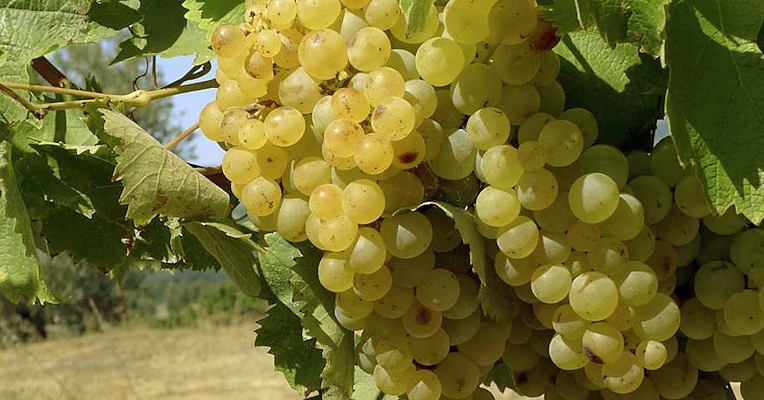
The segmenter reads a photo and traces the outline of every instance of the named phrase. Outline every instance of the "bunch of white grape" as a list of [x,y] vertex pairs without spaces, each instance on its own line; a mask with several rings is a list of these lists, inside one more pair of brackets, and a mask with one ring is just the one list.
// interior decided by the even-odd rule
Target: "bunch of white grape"
[[[413,400],[492,399],[490,392],[478,387],[497,362],[506,364],[520,394],[566,400],[722,398],[725,393],[714,377],[699,377],[699,371],[716,372],[726,381],[742,382],[746,400],[764,398],[764,271],[764,232],[733,211],[712,217],[697,176],[679,164],[671,139],[662,141],[650,152],[622,152],[614,146],[596,143],[600,131],[594,114],[582,108],[565,108],[566,93],[557,80],[561,62],[551,50],[557,39],[553,26],[539,17],[543,10],[532,0],[452,0],[433,3],[420,31],[410,34],[398,0],[246,0],[245,24],[219,26],[212,35],[212,46],[219,60],[217,98],[200,112],[201,132],[228,148],[221,167],[257,230],[276,233],[293,242],[307,241],[324,252],[316,270],[321,285],[336,295],[334,318],[359,336],[357,365],[372,376],[381,391]],[[513,321],[493,321],[480,310],[481,283],[472,269],[469,253],[451,219],[437,207],[412,209],[467,178],[479,183],[480,189],[467,208],[484,240],[497,276],[508,285]]]

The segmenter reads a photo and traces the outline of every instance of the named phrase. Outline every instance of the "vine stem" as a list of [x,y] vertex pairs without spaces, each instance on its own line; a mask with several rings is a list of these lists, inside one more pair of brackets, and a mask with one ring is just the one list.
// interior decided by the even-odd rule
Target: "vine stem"
[[[30,111],[40,118],[50,111],[80,108],[100,100],[116,103],[122,103],[129,106],[142,107],[153,101],[180,94],[203,90],[219,86],[215,79],[204,81],[192,84],[153,90],[137,90],[131,93],[123,95],[107,94],[47,86],[0,82],[0,88]],[[85,97],[90,97],[89,99],[60,102],[37,104],[26,101],[13,91],[11,87],[21,90],[50,92]]]
[[181,142],[189,136],[199,128],[200,124],[199,121],[193,125],[182,132],[165,144],[164,147],[167,150],[171,150],[177,146]]

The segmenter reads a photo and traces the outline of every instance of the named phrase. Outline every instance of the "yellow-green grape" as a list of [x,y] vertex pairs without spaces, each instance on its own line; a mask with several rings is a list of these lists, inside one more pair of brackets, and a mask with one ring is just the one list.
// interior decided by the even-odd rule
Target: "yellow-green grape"
[[679,161],[675,147],[671,137],[667,137],[663,139],[654,147],[650,157],[652,174],[659,178],[671,187],[675,187],[682,178],[693,173],[691,169],[682,167]]
[[280,203],[281,197],[281,189],[277,183],[262,176],[252,180],[243,187],[241,200],[249,213],[259,216],[265,216],[275,212]]
[[401,318],[409,309],[415,300],[413,288],[405,288],[394,284],[383,298],[375,302],[374,309],[377,314],[384,318],[391,319]]
[[517,193],[519,201],[524,208],[531,210],[541,210],[550,206],[555,200],[559,191],[557,180],[549,170],[543,168],[536,171],[525,171],[517,184]]
[[579,162],[583,167],[585,173],[591,173],[598,172],[609,176],[617,184],[618,188],[622,188],[626,185],[629,175],[628,168],[629,168],[627,159],[620,150],[612,146],[601,144],[587,148],[581,155]]
[[271,180],[275,180],[281,177],[286,169],[289,157],[283,149],[269,144],[267,144],[256,151],[258,166],[263,177]]
[[440,381],[433,371],[421,369],[413,373],[409,379],[406,396],[409,400],[440,400],[442,390]]
[[343,214],[342,205],[342,189],[336,185],[328,183],[330,184],[323,184],[318,186],[311,192],[309,200],[309,205],[312,213],[323,220],[327,220]]
[[399,72],[389,67],[381,67],[370,72],[365,78],[363,91],[372,107],[375,107],[384,100],[390,97],[395,97],[402,98],[405,93],[405,83],[404,79]]
[[586,253],[574,251],[572,251],[571,254],[564,264],[564,265],[570,269],[571,275],[575,278],[583,273],[588,272],[593,270],[589,264],[587,258]]
[[385,195],[385,212],[390,213],[402,208],[409,207],[414,207],[422,203],[424,199],[424,186],[420,179],[415,175],[409,172],[403,172],[390,178],[377,182]]
[[717,354],[724,360],[729,363],[739,363],[744,361],[755,354],[755,350],[749,336],[733,336],[725,334],[720,328],[715,334],[713,338],[713,347]]
[[304,67],[300,67],[293,71],[281,81],[278,87],[278,93],[281,104],[287,106],[295,108],[304,114],[311,113],[316,104],[323,97],[319,90],[319,80],[312,77],[307,73]]
[[444,9],[443,23],[449,34],[453,39],[460,43],[471,44],[475,44],[486,39],[490,32],[488,24],[488,15],[492,5],[496,1],[474,2],[467,0],[450,0]]
[[213,32],[212,37],[212,47],[217,56],[223,58],[232,58],[237,56],[246,48],[246,37],[244,33],[237,25],[227,24],[219,25]]
[[379,270],[383,265],[387,256],[387,252],[383,241],[378,231],[372,228],[363,227],[358,229],[357,238],[352,244],[349,249],[348,266],[355,272],[361,274],[371,274]]
[[517,134],[519,143],[523,143],[527,141],[538,141],[539,134],[544,127],[551,122],[556,120],[554,117],[546,113],[540,112],[532,114],[525,119],[519,127]]
[[681,318],[680,329],[684,335],[691,339],[700,340],[708,339],[712,337],[716,330],[716,323],[713,310],[706,308],[697,298],[693,297],[683,303],[680,310]]
[[390,142],[392,143],[394,154],[392,164],[395,168],[404,169],[410,169],[415,167],[422,163],[426,152],[426,144],[423,137],[417,131],[413,131],[401,139]]
[[391,140],[399,140],[405,138],[413,130],[416,120],[416,116],[413,108],[409,102],[399,97],[389,97],[378,102],[371,116],[371,125],[375,132]]
[[340,157],[353,157],[360,140],[364,137],[364,130],[359,124],[349,120],[339,119],[329,124],[324,133],[324,146],[334,154]]
[[282,45],[280,35],[274,30],[265,29],[260,31],[256,35],[254,49],[264,57],[272,57],[279,53]]
[[413,359],[406,335],[396,332],[392,332],[388,334],[372,338],[377,363],[388,370],[393,371],[405,370],[412,363]]
[[[559,304],[548,304],[541,302],[532,304],[532,310],[534,315],[541,325],[543,325],[545,329],[553,329],[553,316]],[[531,343],[533,347],[538,347],[541,342],[537,339]],[[552,335],[545,334],[545,340],[548,345]],[[548,350],[548,346],[545,348],[541,348],[541,352],[544,356]]]
[[546,155],[544,150],[536,140],[528,140],[524,142],[521,142],[517,150],[518,151],[517,155],[519,163],[523,170],[532,172],[537,171],[546,165]]
[[524,171],[519,162],[517,150],[510,145],[503,145],[499,146],[495,146],[486,151],[483,155],[481,163],[481,169],[486,182],[492,186],[500,188],[511,188],[519,182],[524,173]]
[[451,101],[454,107],[462,113],[468,115],[473,113],[483,107],[493,107],[498,101],[501,95],[501,81],[494,69],[487,65],[482,63],[474,63],[465,66],[461,72],[450,85],[449,93]]
[[307,196],[311,196],[315,189],[330,182],[330,165],[320,157],[306,157],[299,161],[294,167],[292,178],[293,183],[298,190],[303,194]]
[[444,317],[451,319],[460,319],[467,318],[479,308],[479,302],[478,298],[480,289],[480,284],[467,274],[457,274],[457,279],[459,283],[459,296],[455,304],[447,310],[443,312]]
[[439,208],[433,207],[426,210],[425,214],[430,221],[434,231],[439,233],[435,235],[431,244],[431,250],[440,253],[447,253],[452,251],[462,244],[462,240],[461,235],[455,226],[455,222]]
[[635,320],[634,331],[640,338],[661,341],[667,340],[673,336],[679,328],[680,322],[680,312],[679,308],[673,300],[668,296],[659,292],[650,302],[642,306],[634,307],[635,313]]
[[232,182],[243,185],[260,176],[260,171],[257,162],[257,154],[250,150],[239,147],[233,147],[227,151],[223,157],[222,167],[224,175]]
[[356,70],[367,72],[381,67],[386,64],[391,52],[391,44],[385,32],[375,27],[368,27],[360,29],[349,41],[347,51],[349,62]]
[[460,295],[460,285],[456,276],[451,271],[441,268],[435,268],[420,283],[417,287],[416,292],[417,300],[424,306],[432,310],[442,312],[447,310],[455,305]]
[[366,179],[361,179],[348,184],[344,189],[342,195],[342,206],[344,214],[348,216],[353,222],[360,224],[367,224],[379,219],[383,212],[385,207],[385,197],[381,188],[373,181]]
[[753,228],[745,231],[735,237],[732,241],[730,248],[730,259],[740,271],[750,275],[757,269],[764,267],[764,259],[761,257],[764,256],[764,230],[757,228]]
[[348,88],[339,88],[330,98],[330,105],[333,116],[337,119],[346,119],[358,123],[362,122],[369,114],[370,105],[368,100],[364,94],[356,89]]
[[303,26],[309,29],[316,30],[327,28],[335,21],[340,14],[342,6],[339,0],[298,0],[297,18]]
[[615,310],[619,302],[618,290],[615,284],[611,278],[604,274],[592,271],[584,273],[575,278],[572,283],[569,295],[570,304],[576,312],[583,318],[592,321],[600,321],[609,317]]
[[618,274],[624,271],[629,261],[629,256],[627,247],[621,241],[608,237],[603,237],[597,244],[594,249],[588,253],[588,259],[591,266],[598,271],[613,276]]
[[[702,219],[705,227],[712,232],[718,235],[731,235],[740,231],[747,223],[746,218],[736,212],[735,208],[731,207],[723,214],[718,216],[714,215],[708,215]],[[755,229],[745,231],[744,235],[749,232],[756,231]],[[731,250],[731,253],[735,254],[735,251]],[[764,235],[758,234],[760,236],[764,236]],[[733,248],[735,246],[733,241]]]
[[415,301],[403,316],[402,321],[405,330],[410,336],[418,338],[425,338],[434,334],[441,326],[443,318],[441,312],[430,309]]
[[419,364],[427,366],[433,366],[440,363],[448,356],[450,347],[449,337],[444,330],[439,328],[433,335],[423,338],[409,337],[409,344],[412,354],[414,360]]
[[438,100],[436,90],[428,83],[419,79],[413,79],[405,82],[405,90],[404,99],[412,105],[416,116],[416,121],[415,126],[420,126],[424,119],[428,118],[433,115],[437,108],[437,104]]
[[652,231],[648,226],[644,226],[638,235],[631,239],[624,241],[629,251],[630,259],[632,260],[646,262],[651,256],[655,248],[656,239]]
[[[583,134],[584,142],[584,147],[587,148],[593,145],[598,136],[599,130],[597,121],[593,114],[584,108],[570,108],[559,115],[559,119],[570,121],[577,125]],[[552,52],[547,52],[550,54],[555,54]]]
[[505,325],[483,321],[476,334],[469,340],[459,345],[458,350],[466,358],[479,366],[484,366],[491,365],[500,359],[504,352],[509,331]]
[[363,300],[356,295],[351,289],[335,294],[335,307],[341,309],[345,315],[353,319],[361,319],[370,315],[373,311],[373,303]]
[[674,246],[681,246],[689,243],[698,235],[700,222],[697,218],[690,217],[679,210],[678,207],[675,206],[670,209],[669,214],[654,226],[655,232],[658,238],[667,242]]
[[624,338],[617,328],[607,323],[599,322],[590,325],[583,334],[582,339],[583,352],[588,359],[593,362],[599,364],[607,364],[616,362],[622,356],[624,349]]
[[383,30],[387,30],[393,27],[400,17],[401,13],[397,0],[371,0],[364,9],[364,17],[369,24],[374,27]]
[[305,129],[305,121],[301,113],[296,109],[289,107],[279,107],[269,113],[265,120],[265,133],[271,143],[277,146],[284,147],[290,146],[296,143],[301,139]]
[[220,123],[223,117],[223,114],[218,107],[217,103],[213,101],[207,104],[200,112],[199,123],[202,133],[209,139],[213,141],[220,142],[225,140],[222,134],[222,130],[220,126]]
[[371,175],[377,175],[383,173],[392,164],[394,156],[394,149],[390,141],[381,135],[374,133],[370,133],[363,136],[356,145],[353,157],[355,163],[361,171]]
[[636,307],[645,305],[652,301],[658,290],[658,279],[654,271],[647,265],[638,261],[629,261],[624,271],[613,275],[613,279],[617,287],[620,298],[623,303],[629,306]]
[[561,264],[569,258],[571,251],[571,247],[564,232],[554,232],[542,229],[540,232],[540,237],[536,249],[534,250],[533,257],[541,264]]
[[676,252],[670,244],[664,241],[659,240],[655,242],[655,247],[651,256],[646,262],[655,272],[661,282],[666,280],[673,276],[677,267],[677,263]]
[[634,196],[627,194],[621,194],[619,197],[619,203],[614,213],[607,219],[599,224],[600,227],[605,234],[613,237],[619,240],[628,240],[633,238],[640,234],[644,226],[645,218],[645,211],[641,202]]
[[566,100],[566,93],[560,83],[556,81],[552,81],[549,85],[536,87],[538,93],[540,97],[540,104],[539,111],[545,112],[557,117],[564,111]]
[[566,339],[562,336],[558,334],[555,334],[549,343],[548,352],[549,356],[556,366],[563,370],[575,370],[581,368],[586,365],[589,361],[584,354],[584,351],[581,343],[575,340]]
[[556,309],[553,315],[552,323],[555,331],[568,339],[580,339],[584,334],[591,323],[591,322],[582,318],[577,313],[570,304],[563,304]]
[[610,324],[620,331],[629,331],[633,326],[634,322],[631,308],[622,303],[619,304],[614,312],[611,316],[607,318],[605,322]]
[[373,375],[375,384],[383,393],[391,395],[400,395],[405,394],[408,388],[409,377],[416,371],[416,367],[412,364],[409,364],[406,368],[400,371],[389,371],[378,364],[374,368]]
[[380,232],[384,240],[388,251],[395,257],[408,259],[413,258],[423,253],[429,245],[432,239],[433,234],[432,227],[428,219],[422,214],[418,212],[407,212],[384,220],[381,225]]
[[455,108],[450,98],[450,90],[440,89],[442,90],[436,90],[437,106],[435,111],[431,118],[439,123],[444,129],[457,128],[461,127],[467,117],[461,112]]
[[479,193],[475,203],[475,210],[478,218],[486,224],[493,227],[501,227],[508,224],[514,220],[520,213],[521,206],[514,189],[501,189],[490,186],[488,186]]
[[576,381],[576,373],[572,371],[560,371],[555,379],[555,391],[566,400],[585,400],[590,394],[589,390]]
[[538,263],[531,257],[516,259],[510,258],[502,253],[498,253],[495,259],[494,267],[499,278],[510,286],[521,286],[530,282],[533,274],[538,265]]
[[567,268],[561,265],[551,264],[553,265],[543,265],[537,268],[533,273],[531,280],[531,288],[535,296],[541,301],[548,304],[555,304],[567,297],[572,280],[571,275]]
[[[246,57],[247,53],[246,51],[242,51],[234,57],[228,58],[218,58],[218,69],[222,70],[225,76],[229,79],[234,79],[238,76],[239,72],[243,67]],[[245,46],[245,48],[241,50],[247,50]]]
[[471,174],[475,168],[475,158],[477,151],[470,140],[465,130],[461,129],[456,129],[447,135],[434,159],[430,160],[428,164],[433,173],[442,178],[452,180],[457,180],[465,178]]
[[535,5],[532,1],[526,0],[499,0],[492,8],[489,15],[488,24],[492,36],[503,43],[510,44],[520,43],[526,40],[533,33],[536,28],[538,19]]
[[392,275],[396,285],[406,288],[413,288],[419,285],[429,274],[435,266],[435,255],[431,250],[427,250],[417,257],[409,259],[392,258],[387,264],[391,270]]
[[362,29],[369,27],[369,24],[365,21],[360,13],[348,12],[343,12],[341,20],[339,19],[334,23],[332,27],[337,30],[346,41],[349,43],[356,33]]
[[288,27],[292,25],[297,15],[297,3],[293,0],[272,0],[268,2],[265,15],[271,22],[273,24],[280,27]]
[[583,222],[594,224],[604,221],[614,213],[619,203],[619,195],[618,188],[613,179],[606,175],[601,173],[591,173],[582,176],[574,182],[569,192],[569,204],[574,214]]
[[505,347],[505,352],[503,356],[503,363],[513,371],[528,371],[537,365],[541,357],[532,347],[528,345],[530,343],[515,344],[508,342]]
[[331,292],[338,293],[346,291],[352,288],[354,272],[349,268],[347,260],[347,253],[329,252],[323,254],[318,266],[318,277],[322,286]]
[[319,240],[324,247],[328,250],[338,252],[348,249],[356,240],[358,236],[358,228],[357,224],[353,222],[347,216],[343,215],[322,222],[318,235]]
[[689,395],[695,387],[698,381],[698,370],[689,361],[686,355],[682,353],[678,353],[674,359],[658,370],[650,373],[650,380],[655,386],[662,397],[669,399],[682,399]]
[[539,92],[535,87],[529,84],[522,85],[504,85],[502,91],[502,96],[496,106],[504,111],[512,125],[520,125],[530,116],[540,111],[541,99]]
[[461,354],[456,352],[451,352],[433,370],[438,377],[441,383],[443,395],[456,399],[464,398],[469,395],[477,389],[480,383],[480,373],[478,367],[471,361],[466,358]]
[[584,146],[583,134],[575,124],[569,121],[563,120],[557,120],[547,123],[541,130],[538,137],[538,142],[546,154],[546,163],[551,166],[556,167],[563,167],[572,164],[582,153]]
[[577,219],[570,210],[568,204],[567,193],[561,192],[550,206],[542,210],[534,211],[533,216],[539,226],[544,229],[552,232],[565,233]]
[[466,131],[473,144],[480,150],[487,150],[492,147],[504,144],[509,139],[511,128],[509,121],[505,114],[500,109],[488,107],[489,108],[482,108],[474,112],[467,121]]
[[630,181],[628,185],[634,193],[634,195],[643,205],[645,212],[645,223],[649,225],[655,224],[665,218],[668,214],[671,208],[673,201],[673,196],[670,187],[660,179],[654,176],[640,176]]
[[334,113],[332,107],[332,96],[324,96],[315,105],[311,114],[311,122],[312,124],[311,129],[317,133],[322,134],[331,123],[338,119],[350,119],[348,118],[338,118]]
[[631,150],[626,153],[626,157],[629,164],[629,179],[633,179],[640,176],[651,175],[650,164],[650,155],[644,151],[638,150]]
[[300,43],[298,50],[298,56],[301,64],[305,71],[315,78],[324,80],[334,78],[336,74],[347,66],[348,60],[345,40],[336,32],[328,29],[324,29],[310,32],[305,35]]
[[696,218],[702,218],[712,213],[705,198],[705,197],[700,179],[693,175],[688,175],[680,180],[677,184],[674,195],[677,207],[686,215]]
[[754,290],[746,290],[734,294],[726,301],[724,309],[724,318],[728,326],[734,331],[744,335],[752,335],[764,329],[764,312],[759,305],[759,293]]
[[219,108],[223,110],[233,107],[238,107],[250,104],[255,100],[251,98],[244,93],[243,93],[236,80],[225,80],[218,88],[216,95],[216,102]]
[[274,78],[273,65],[273,61],[269,58],[264,57],[259,53],[255,52],[251,52],[246,59],[244,66],[246,72],[252,77],[259,80],[269,80]]
[[636,363],[636,359],[634,355],[628,352],[624,352],[618,360],[613,363],[604,365],[602,371],[603,377],[608,389],[619,394],[626,394],[636,391],[640,386],[644,379],[644,369]]
[[530,82],[539,71],[541,63],[541,56],[533,50],[528,42],[524,42],[517,44],[500,44],[491,57],[493,66],[503,82],[510,85],[522,85]]
[[461,49],[457,43],[450,39],[439,37],[435,37],[428,40],[421,44],[416,53],[416,67],[419,74],[424,80],[434,86],[445,86],[453,82],[462,70],[464,66],[464,60]]
[[418,32],[407,33],[407,22],[406,18],[399,18],[395,24],[390,30],[390,33],[399,41],[403,43],[412,44],[421,43],[435,35],[440,26],[439,15],[437,8],[433,3],[428,10],[427,14],[424,21],[424,26]]
[[241,92],[247,97],[251,99],[260,98],[267,95],[269,79],[258,79],[249,74],[244,65],[243,64],[236,76],[236,81]]
[[[740,363],[733,364],[729,364],[720,370],[718,372],[720,377],[729,382],[745,382],[750,380],[757,376],[758,374],[756,363],[757,358],[761,360],[761,356],[754,356]],[[716,397],[719,399],[723,399],[726,397]],[[721,393],[724,393],[723,389]],[[727,396],[725,394],[721,396]]]
[[661,342],[652,340],[645,340],[637,347],[636,360],[637,364],[648,370],[656,370],[663,366],[667,359],[667,349]]
[[262,121],[255,119],[247,119],[239,129],[238,136],[239,142],[241,146],[250,150],[258,150],[267,144],[268,140],[265,131],[265,126]]
[[[274,63],[279,66],[286,69],[294,69],[300,66],[298,51],[299,45],[304,35],[295,29],[280,30],[281,49],[273,58]],[[285,1],[293,1],[291,0],[282,0]]]
[[496,240],[499,247],[502,253],[509,257],[518,259],[527,257],[535,250],[539,237],[539,233],[538,228],[533,220],[525,216],[521,215],[516,218],[510,223],[504,226],[499,229],[499,235]]
[[[362,331],[365,327],[367,320],[371,317],[357,318],[350,317],[342,308],[336,307],[334,309],[334,316],[339,324],[344,328],[351,331]],[[373,367],[367,368],[373,371]],[[376,363],[375,359],[373,363]]]
[[540,64],[537,72],[530,81],[530,83],[536,86],[546,86],[552,84],[557,78],[559,74],[561,65],[558,56],[553,51],[547,51],[539,54]]
[[308,217],[306,221],[305,228],[306,235],[309,241],[318,249],[325,250],[325,248],[320,242],[318,237],[318,233],[322,224],[321,219],[314,214],[312,212]]
[[395,70],[401,74],[406,81],[420,78],[416,68],[415,56],[412,52],[402,49],[393,49],[391,52],[386,66]]
[[340,157],[335,154],[327,148],[325,141],[322,145],[322,155],[325,160],[336,170],[350,170],[355,168],[356,164],[352,156],[350,157]]
[[235,145],[240,145],[239,134],[244,124],[249,118],[249,113],[240,109],[228,109],[223,114],[219,124],[220,131],[223,139],[230,144]]
[[393,278],[389,268],[383,265],[376,271],[370,274],[358,273],[354,275],[353,288],[356,295],[365,301],[372,302],[379,300],[387,294],[393,285]]

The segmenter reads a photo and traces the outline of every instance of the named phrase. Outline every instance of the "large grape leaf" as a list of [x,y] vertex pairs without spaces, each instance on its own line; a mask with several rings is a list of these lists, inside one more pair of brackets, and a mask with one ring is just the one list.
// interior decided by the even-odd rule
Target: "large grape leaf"
[[701,177],[709,203],[717,212],[722,213],[732,205],[755,223],[760,223],[764,217],[764,166],[761,161],[764,149],[764,57],[756,42],[764,16],[764,2],[727,2],[716,0],[674,2],[670,10],[671,18],[667,28],[666,61],[671,72],[666,104],[670,130],[682,161],[695,165]]
[[630,43],[639,47],[642,51],[657,57],[661,50],[666,22],[666,10],[667,0],[554,0],[548,7],[545,13],[545,18],[554,21],[558,29],[559,35],[596,25],[602,36],[612,48],[618,43]]
[[187,19],[198,23],[200,28],[205,34],[207,41],[211,38],[213,31],[218,24],[228,23],[233,24],[238,24],[244,22],[244,17],[245,9],[244,2],[240,0],[185,0],[182,5],[189,11],[184,15]]
[[665,90],[666,75],[659,62],[639,53],[639,49],[633,44],[617,44],[613,50],[593,27],[588,31],[574,32],[564,37],[554,50],[560,56],[561,68],[558,80],[566,90],[568,107],[583,107],[591,111],[599,122],[599,139],[612,144],[630,147],[632,141],[643,147],[652,145],[652,135],[657,119],[662,116],[662,101]]
[[293,246],[277,233],[266,234],[264,238],[268,246],[264,252],[258,255],[260,264],[261,273],[268,286],[278,300],[298,317],[301,318],[305,316],[301,309],[305,305],[305,301],[294,297],[294,289],[291,282],[293,275],[292,268],[299,263],[309,263],[315,266],[319,260],[309,260],[304,257],[298,248]]
[[195,63],[199,64],[210,60],[213,56],[208,41],[196,22],[187,20],[184,15],[187,11],[182,5],[182,0],[141,0],[139,9],[135,11],[141,17],[130,26],[131,37],[119,44],[121,50],[112,62],[113,63],[132,58],[150,55],[158,55],[169,57],[192,54],[196,56]]
[[352,400],[397,400],[398,396],[388,395],[380,391],[375,382],[373,376],[365,372],[357,366],[355,368],[355,373],[353,393]]
[[12,146],[9,140],[12,134],[11,129],[7,124],[1,123],[0,128],[0,288],[11,302],[18,303],[24,296],[33,302],[38,301],[42,304],[47,302],[54,303],[58,302],[57,298],[50,292],[42,276],[39,261],[35,254],[35,244],[28,212],[17,183],[16,176],[11,160]]
[[434,0],[399,0],[400,7],[406,20],[406,35],[411,35],[424,29],[427,17],[431,6],[434,2]]
[[[97,3],[90,0],[1,0],[0,5],[0,56],[0,81],[25,83],[29,81],[27,69],[31,60],[55,49],[73,43],[81,43],[94,42],[102,38],[114,35],[117,31],[90,19],[88,15],[91,5]],[[0,113],[8,120],[12,121],[24,118],[27,110],[4,94],[0,98]]]
[[118,140],[118,144],[113,148],[118,155],[115,176],[122,181],[124,188],[119,203],[128,205],[127,217],[135,220],[138,226],[145,225],[158,215],[185,218],[199,217],[204,218],[223,219],[228,215],[229,195],[191,167],[180,158],[162,147],[160,143],[127,117],[111,110],[101,110],[105,121],[105,135]]
[[483,313],[490,318],[499,321],[510,323],[519,314],[520,308],[520,302],[513,290],[513,288],[500,279],[496,272],[495,268],[486,268],[484,284],[480,286],[479,299]]
[[246,294],[253,296],[258,296],[260,289],[260,280],[256,272],[256,259],[253,252],[259,247],[250,238],[249,234],[242,233],[234,227],[220,223],[190,222],[183,225],[183,228],[192,234],[209,254],[216,259],[219,264],[226,272],[234,284]]

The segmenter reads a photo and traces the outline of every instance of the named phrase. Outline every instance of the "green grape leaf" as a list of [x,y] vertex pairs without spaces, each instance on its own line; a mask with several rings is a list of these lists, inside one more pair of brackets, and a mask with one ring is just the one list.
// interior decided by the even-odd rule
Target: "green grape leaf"
[[187,10],[183,8],[180,1],[152,0],[141,0],[140,8],[136,11],[141,18],[130,26],[131,37],[120,43],[121,50],[111,63],[116,63],[124,60],[151,55],[160,55],[166,58],[183,55],[196,55],[195,63],[199,64],[211,60],[214,55],[204,34],[196,22],[188,20],[184,16]]
[[[90,19],[88,14],[91,6],[96,2],[89,0],[48,0],[44,1],[26,0],[5,0],[0,7],[0,75],[0,81],[9,82],[28,83],[29,79],[27,68],[30,61],[60,47],[70,44],[95,42],[101,39],[116,34],[117,30],[101,24]],[[0,112],[9,122],[25,118],[27,111],[3,93],[0,97]],[[20,96],[26,96],[26,93],[19,91]]]
[[427,16],[430,10],[431,5],[434,3],[434,0],[399,0],[400,7],[406,20],[406,35],[409,36],[419,32],[423,30],[425,26]]
[[145,225],[158,215],[185,218],[195,217],[221,219],[227,217],[229,206],[229,195],[191,167],[175,154],[163,148],[159,142],[122,114],[109,110],[101,110],[105,121],[105,136],[120,141],[112,148],[118,155],[115,176],[122,181],[124,188],[119,203],[128,205],[127,217],[133,219],[138,226]]
[[398,400],[397,396],[388,395],[380,391],[375,382],[373,376],[360,369],[360,367],[356,366],[354,375],[353,400]]
[[279,301],[268,310],[266,317],[258,321],[259,327],[256,331],[255,346],[262,346],[270,348],[268,352],[274,356],[274,365],[276,370],[282,373],[291,387],[300,392],[311,392],[320,388],[320,375],[325,366],[325,362],[322,357],[321,351],[316,348],[316,339],[304,340],[300,318],[293,313],[290,309]]
[[205,33],[206,43],[208,43],[216,26],[223,23],[236,24],[244,22],[244,17],[245,9],[244,2],[240,0],[185,0],[181,5],[189,11],[185,15],[186,19],[197,22],[200,29]]
[[662,115],[662,103],[666,82],[666,76],[658,61],[640,53],[636,46],[629,44],[617,44],[613,50],[593,27],[589,31],[569,33],[554,49],[560,58],[561,68],[558,80],[565,89],[567,96],[567,107],[584,107],[593,113],[599,124],[599,140],[611,144],[622,147],[652,147],[652,135],[657,121]]
[[666,10],[667,0],[555,0],[549,6],[545,13],[545,18],[555,22],[559,34],[564,34],[591,27],[596,25],[601,35],[610,46],[614,47],[619,43],[630,43],[639,47],[641,51],[656,57],[660,55],[666,22]]
[[0,126],[0,287],[7,299],[14,303],[18,303],[24,297],[33,302],[47,303],[57,303],[58,299],[48,288],[43,278],[39,262],[35,253],[35,243],[30,220],[27,209],[21,194],[12,162],[12,147],[11,142],[7,140],[12,133],[11,127],[3,122]]
[[486,268],[484,284],[480,286],[479,298],[480,304],[484,314],[489,317],[495,320],[509,323],[519,314],[520,308],[520,301],[516,296],[513,288],[500,279],[496,272],[495,268]]
[[246,294],[253,296],[258,296],[260,289],[260,279],[256,272],[256,260],[254,251],[260,247],[252,241],[249,234],[245,234],[230,226],[220,223],[190,222],[183,225],[183,229],[191,233],[208,253],[217,260],[219,264],[226,272],[236,286]]
[[498,389],[503,392],[507,389],[514,389],[514,386],[511,375],[511,372],[508,367],[505,363],[500,361],[494,365],[494,366],[485,377],[483,383],[489,386],[491,383],[495,383]]
[[[298,317],[302,318],[304,315],[300,310],[305,304],[305,302],[294,298],[294,290],[291,281],[293,275],[292,268],[299,263],[304,263],[312,261],[304,258],[300,250],[292,245],[277,233],[266,234],[264,238],[268,246],[264,252],[259,254],[259,259],[262,276],[266,283],[277,299]],[[313,260],[312,265],[317,265],[318,260]]]
[[757,224],[764,220],[764,170],[760,159],[764,149],[764,56],[756,44],[764,15],[764,3],[758,2],[745,3],[699,0],[672,3],[667,31],[666,62],[670,70],[670,80],[666,101],[666,107],[671,134],[682,162],[694,165],[701,178],[709,204],[720,214],[731,206]]
[[483,237],[479,234],[476,228],[475,216],[465,209],[453,206],[447,203],[434,201],[429,201],[421,204],[411,209],[398,210],[395,214],[408,210],[414,211],[421,208],[433,206],[439,208],[449,217],[454,220],[455,227],[459,232],[462,238],[462,242],[468,246],[470,250],[470,263],[483,284],[486,284],[486,260],[485,245]]
[[322,381],[321,386],[323,399],[350,400],[353,392],[355,356],[353,333],[343,328],[336,320],[334,316],[334,294],[323,288],[318,280],[317,265],[320,258],[320,251],[308,245],[303,245],[298,249],[305,259],[313,262],[298,262],[292,269],[294,273],[292,280],[295,292],[294,300],[306,302],[301,310],[305,315],[302,322],[306,335],[317,339],[316,345],[321,351],[326,364],[321,374]]

